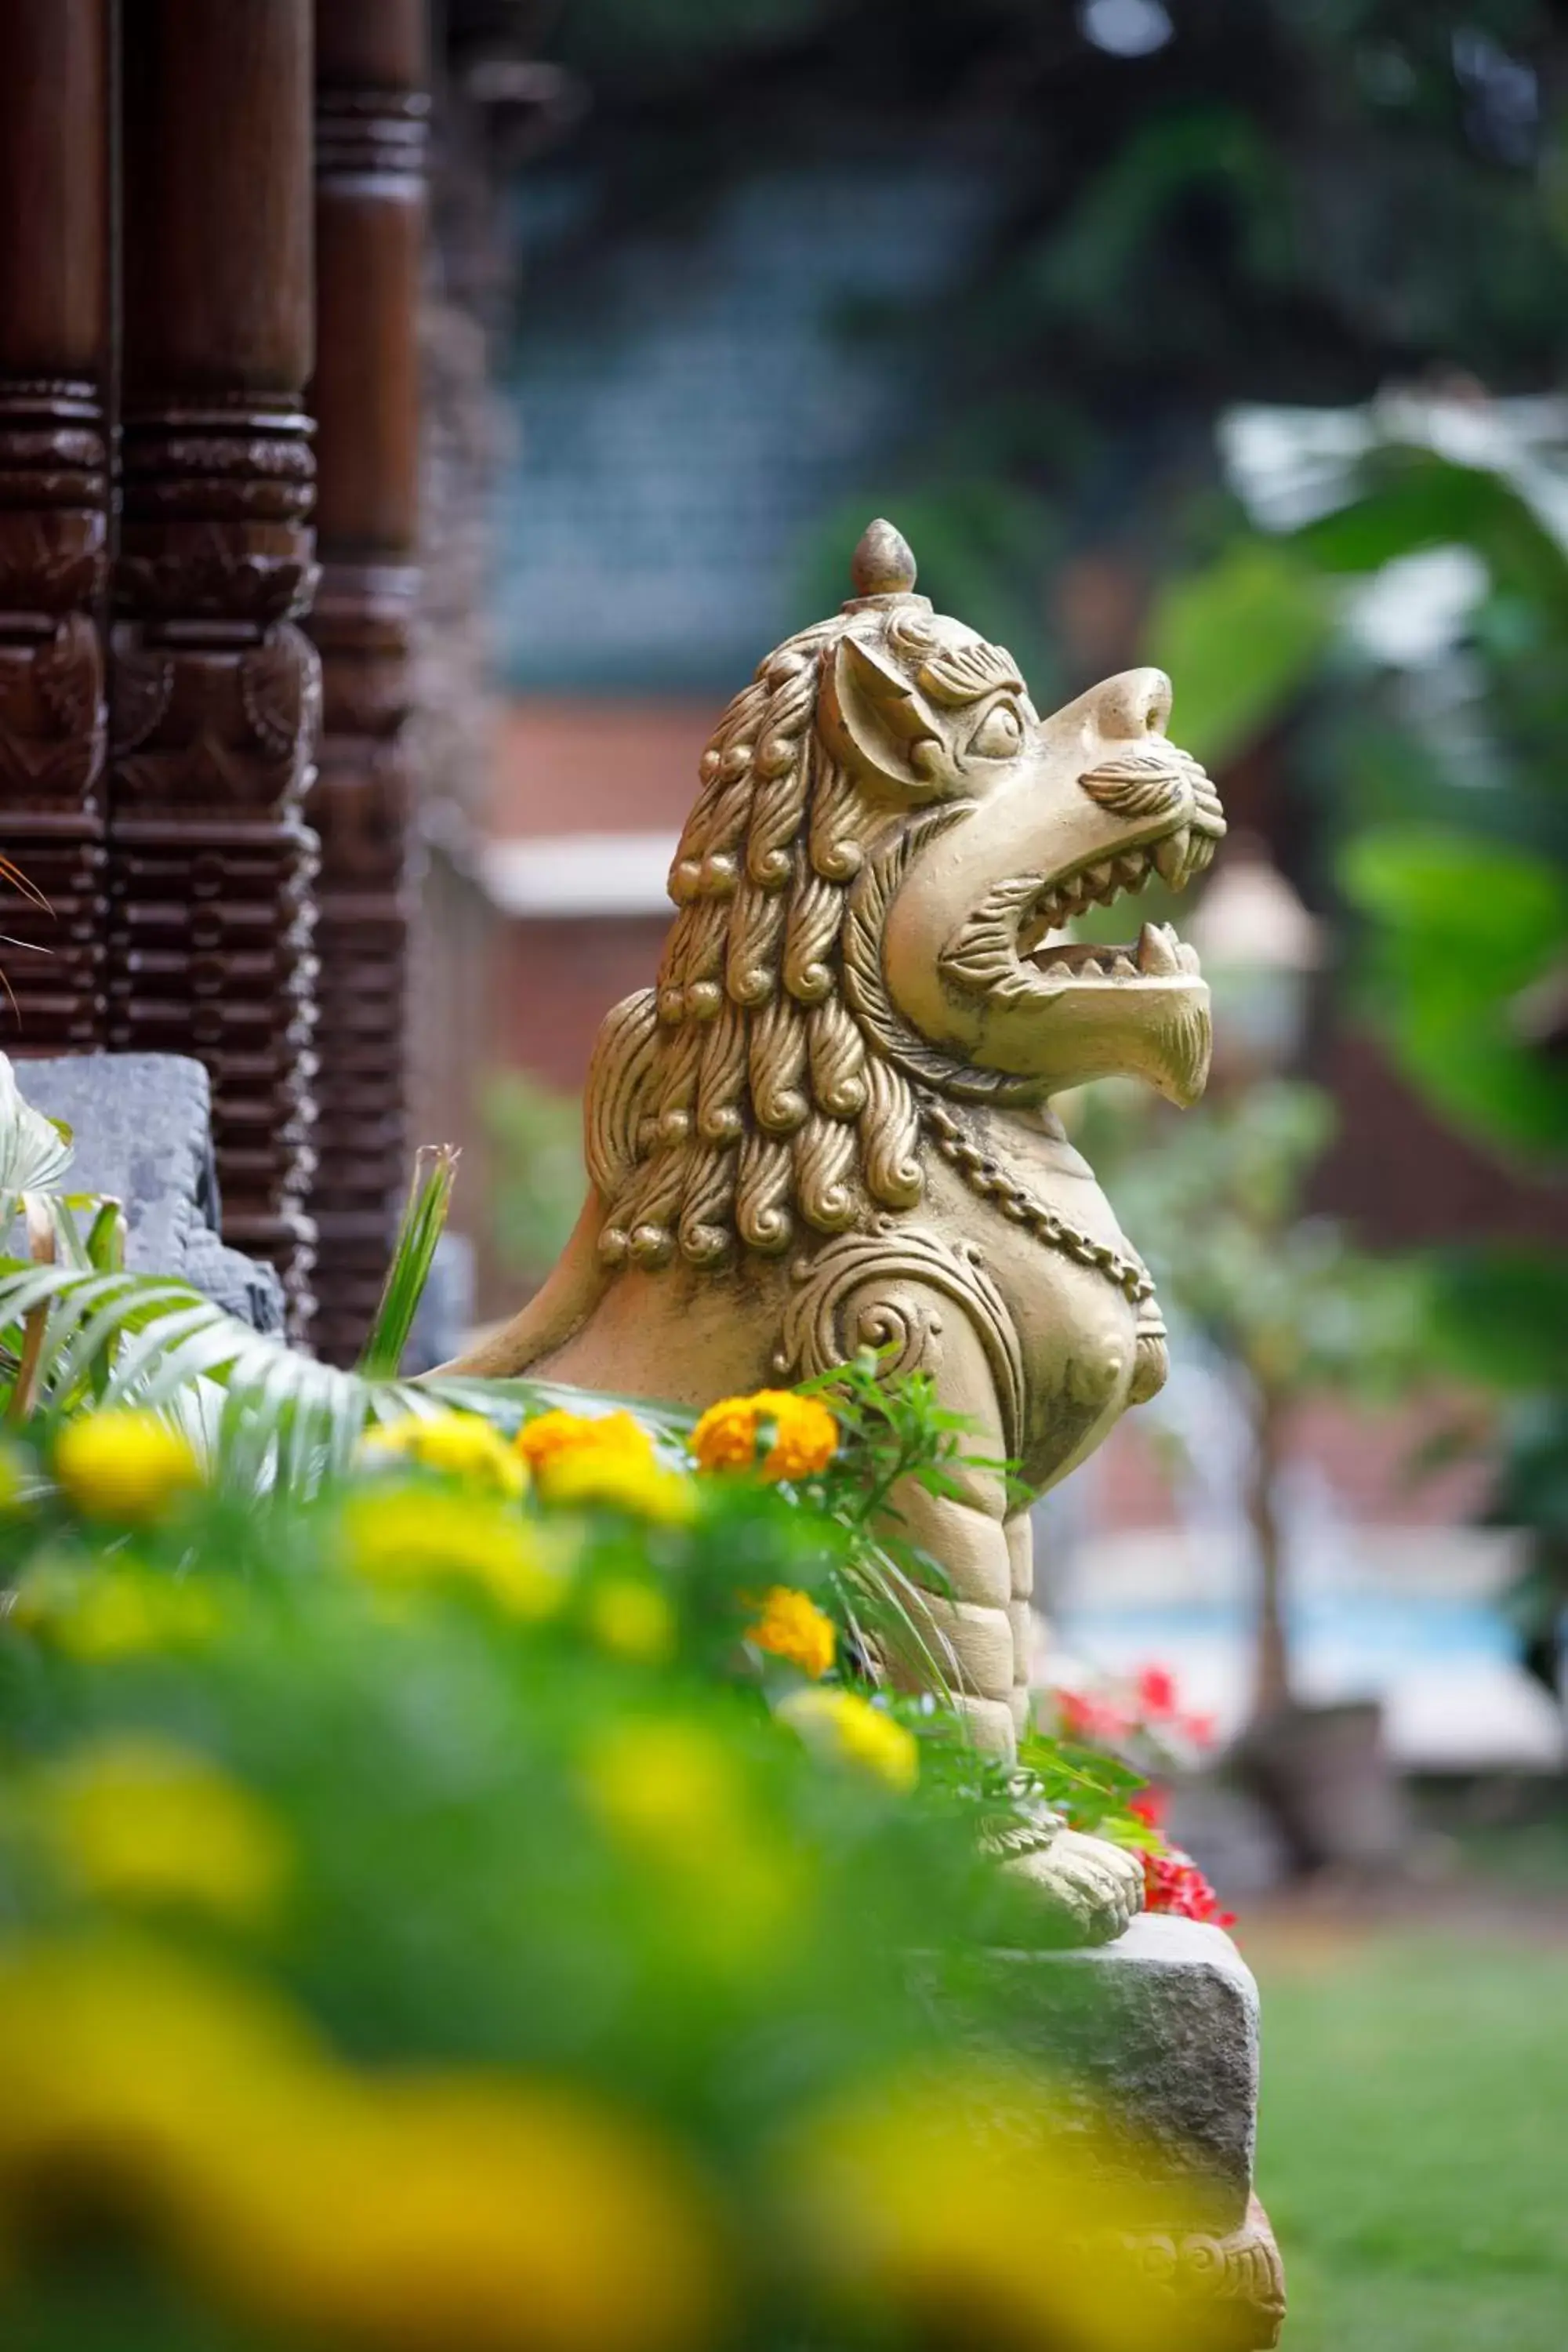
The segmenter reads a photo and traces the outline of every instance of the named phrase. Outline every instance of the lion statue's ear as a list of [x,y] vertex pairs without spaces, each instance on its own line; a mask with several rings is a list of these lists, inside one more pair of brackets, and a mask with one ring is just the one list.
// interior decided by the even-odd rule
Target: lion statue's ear
[[826,674],[824,699],[824,731],[838,758],[864,779],[915,801],[931,800],[952,785],[954,769],[936,716],[912,682],[874,648],[852,634],[844,635]]

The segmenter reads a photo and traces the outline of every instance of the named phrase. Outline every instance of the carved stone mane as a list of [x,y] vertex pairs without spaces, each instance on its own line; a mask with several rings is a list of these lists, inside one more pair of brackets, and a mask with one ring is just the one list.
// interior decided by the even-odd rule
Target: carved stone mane
[[[909,1210],[923,1194],[919,1110],[909,1078],[886,1050],[894,1020],[876,1004],[876,952],[858,958],[868,986],[845,985],[844,959],[858,905],[876,918],[886,892],[856,893],[902,845],[955,815],[879,802],[828,747],[821,708],[854,607],[781,645],[728,708],[701,761],[700,795],[684,828],[668,883],[677,908],[654,989],[627,1001],[600,1040],[589,1078],[589,1174],[612,1206],[599,1240],[607,1265],[721,1266],[739,1249],[778,1257],[805,1231],[827,1237],[863,1226],[877,1210]],[[984,698],[1018,672],[1000,648],[975,646],[963,663],[938,656],[921,670],[922,684],[951,710]],[[894,623],[911,653],[921,652],[921,618],[915,614]],[[973,1071],[976,1091],[994,1090],[995,1080]]]

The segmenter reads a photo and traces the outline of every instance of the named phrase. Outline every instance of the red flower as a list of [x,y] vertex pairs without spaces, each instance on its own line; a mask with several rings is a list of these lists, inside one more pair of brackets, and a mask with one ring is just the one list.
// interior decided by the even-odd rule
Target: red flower
[[1179,1729],[1194,1747],[1205,1748],[1213,1745],[1217,1735],[1217,1718],[1213,1713],[1184,1715],[1179,1719]]
[[1163,1830],[1169,1808],[1169,1791],[1154,1786],[1148,1786],[1128,1800],[1128,1811],[1153,1830]]
[[1177,1705],[1174,1677],[1166,1668],[1151,1666],[1145,1668],[1138,1675],[1136,1687],[1139,1699],[1147,1715],[1157,1717],[1173,1714]]
[[1055,1694],[1057,1709],[1063,1736],[1088,1743],[1112,1745],[1126,1737],[1132,1727],[1125,1712],[1115,1705],[1081,1693],[1060,1689]]
[[1220,1909],[1218,1897],[1207,1879],[1188,1856],[1176,1851],[1162,1854],[1144,1851],[1145,1906],[1150,1912],[1179,1916],[1227,1928],[1236,1924],[1236,1915]]

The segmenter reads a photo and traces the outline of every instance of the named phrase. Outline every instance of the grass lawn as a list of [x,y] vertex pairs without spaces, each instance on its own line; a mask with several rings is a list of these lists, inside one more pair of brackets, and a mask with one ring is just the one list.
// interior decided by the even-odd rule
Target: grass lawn
[[1568,1949],[1494,1930],[1434,1929],[1334,1939],[1270,1923],[1248,1952],[1264,1991],[1264,2064],[1259,2185],[1284,2250],[1291,2306],[1282,2352],[1568,2352]]

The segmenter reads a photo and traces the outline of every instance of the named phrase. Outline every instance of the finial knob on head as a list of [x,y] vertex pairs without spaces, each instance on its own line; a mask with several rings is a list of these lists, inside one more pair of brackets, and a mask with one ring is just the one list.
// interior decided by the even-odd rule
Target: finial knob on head
[[852,562],[851,575],[857,595],[862,597],[909,593],[914,589],[917,574],[916,560],[905,538],[889,521],[879,518],[870,523],[859,541]]

